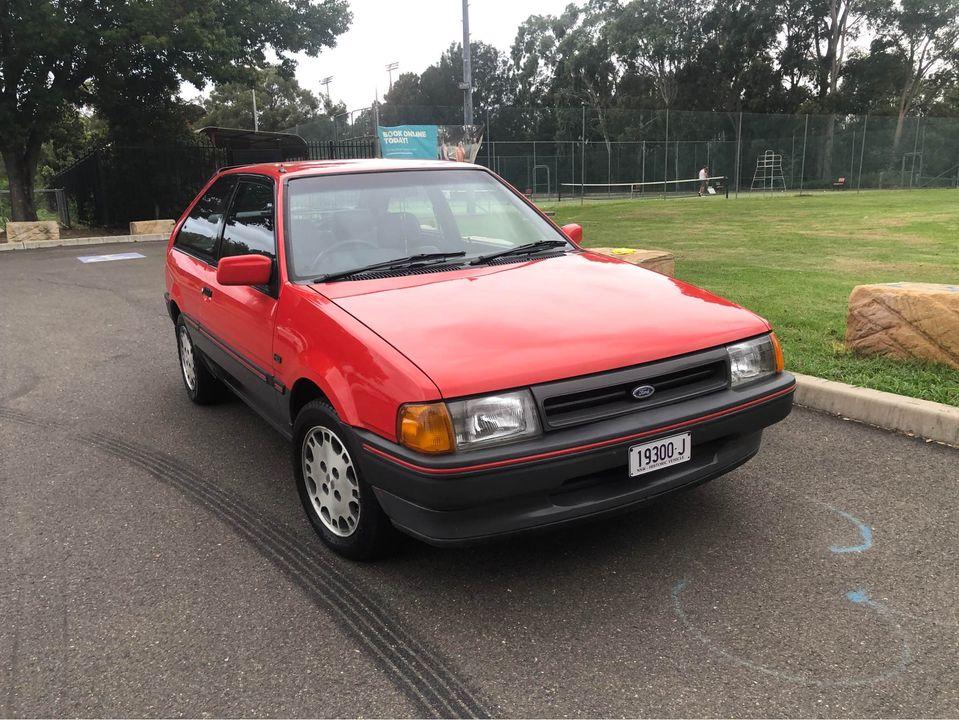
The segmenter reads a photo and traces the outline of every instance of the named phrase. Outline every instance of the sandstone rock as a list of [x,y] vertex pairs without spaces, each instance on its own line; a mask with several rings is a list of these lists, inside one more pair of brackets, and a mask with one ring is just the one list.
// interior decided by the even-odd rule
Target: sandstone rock
[[589,251],[608,256],[615,257],[668,276],[674,276],[675,268],[675,260],[674,255],[668,252],[659,250],[646,250],[630,248],[588,248]]
[[949,285],[900,282],[857,286],[853,290],[849,299],[846,338],[846,346],[857,353],[886,355],[899,358],[918,358],[943,363],[959,369],[959,285]]
[[129,222],[129,235],[152,234],[162,234],[169,235],[172,231],[176,222],[171,219],[160,219],[156,220],[134,221]]
[[6,222],[6,233],[7,241],[12,243],[19,242],[31,243],[32,242],[52,240],[56,241],[60,240],[59,226],[56,221],[38,221],[34,222]]

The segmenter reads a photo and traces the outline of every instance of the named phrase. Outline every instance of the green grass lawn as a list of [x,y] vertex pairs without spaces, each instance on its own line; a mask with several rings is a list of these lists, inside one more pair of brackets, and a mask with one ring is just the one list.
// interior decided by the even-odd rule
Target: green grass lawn
[[748,196],[726,200],[720,197],[661,200],[570,202],[545,206],[555,210],[558,223],[581,223],[586,246],[617,246],[667,250],[676,254],[676,277],[716,292],[761,314],[772,323],[783,344],[789,370],[959,406],[959,371],[941,365],[856,356],[843,349],[848,293],[858,284],[905,281],[959,284],[959,190],[926,190],[822,193],[806,196]]

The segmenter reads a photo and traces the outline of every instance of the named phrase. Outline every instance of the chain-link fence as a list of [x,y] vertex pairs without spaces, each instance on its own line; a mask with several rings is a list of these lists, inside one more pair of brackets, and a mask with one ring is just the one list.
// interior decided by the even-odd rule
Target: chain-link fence
[[[726,176],[731,192],[842,190],[900,188],[959,187],[959,117],[899,117],[882,115],[785,115],[582,107],[552,109],[507,107],[476,113],[476,122],[485,125],[484,142],[476,161],[491,168],[516,187],[538,196],[579,195],[587,185],[590,194],[602,194],[601,184],[632,183],[659,183],[666,191],[678,181],[692,181],[706,165],[710,176]],[[429,124],[451,125],[462,121],[462,108],[453,106],[434,107],[378,105],[289,130],[309,139],[321,139],[335,132],[338,138],[373,135],[376,125]]]

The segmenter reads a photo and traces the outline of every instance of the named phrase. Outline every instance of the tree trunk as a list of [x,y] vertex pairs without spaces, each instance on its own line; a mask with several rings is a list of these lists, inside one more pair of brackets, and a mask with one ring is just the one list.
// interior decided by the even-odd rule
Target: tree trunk
[[34,183],[39,156],[39,152],[17,147],[4,147],[1,151],[9,183],[11,206],[11,221],[37,221],[37,215],[34,194]]
[[901,106],[898,113],[897,123],[894,136],[892,155],[894,157],[898,156],[898,154],[903,134],[907,109]]
[[832,171],[833,150],[835,134],[835,126],[836,118],[835,114],[830,113],[827,117],[825,135],[823,145],[821,152],[821,176],[823,180],[829,180],[834,179]]
[[905,120],[911,107],[915,95],[915,91],[918,81],[910,79],[901,93],[898,108],[898,116],[893,145],[893,157],[898,156],[905,125]]

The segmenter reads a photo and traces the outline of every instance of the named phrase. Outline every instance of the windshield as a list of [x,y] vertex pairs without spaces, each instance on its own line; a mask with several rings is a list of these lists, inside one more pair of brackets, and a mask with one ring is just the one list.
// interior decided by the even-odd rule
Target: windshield
[[287,194],[288,216],[287,230],[291,274],[294,279],[311,279],[405,257],[435,253],[466,253],[454,259],[458,264],[480,256],[544,240],[552,241],[566,239],[524,202],[494,177],[481,170],[430,170],[346,174],[290,179]]

